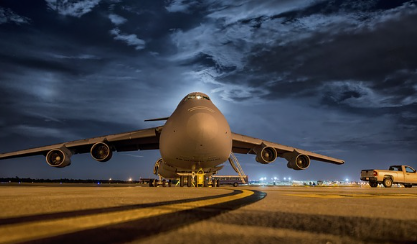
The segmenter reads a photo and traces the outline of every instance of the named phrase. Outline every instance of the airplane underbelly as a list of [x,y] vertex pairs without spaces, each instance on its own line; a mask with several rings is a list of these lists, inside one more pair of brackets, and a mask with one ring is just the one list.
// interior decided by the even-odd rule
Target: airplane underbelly
[[230,129],[228,123],[220,113],[221,117],[217,117],[209,111],[195,112],[190,113],[186,120],[181,123],[168,123],[165,125],[160,138],[160,150],[162,158],[169,164],[175,167],[193,170],[197,170],[200,168],[212,168],[226,161],[231,153],[232,142]]

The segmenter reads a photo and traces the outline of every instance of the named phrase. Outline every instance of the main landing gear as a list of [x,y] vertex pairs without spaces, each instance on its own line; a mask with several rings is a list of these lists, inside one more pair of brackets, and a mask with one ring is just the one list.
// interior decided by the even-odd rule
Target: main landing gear
[[149,187],[159,187],[157,186],[168,187],[166,186],[171,187],[172,185],[172,181],[170,180],[165,180],[167,179],[159,180],[156,179],[149,181]]
[[211,175],[207,178],[205,173],[200,169],[197,173],[187,174],[189,173],[184,173],[180,175],[180,178],[178,183],[180,187],[184,187],[185,185],[188,187],[210,187],[208,186],[215,187],[219,187],[220,185],[220,181],[218,180],[212,179]]
[[192,176],[191,175],[189,176],[180,176],[179,185],[180,187],[184,187],[185,185],[185,184],[189,187],[193,186],[192,180]]

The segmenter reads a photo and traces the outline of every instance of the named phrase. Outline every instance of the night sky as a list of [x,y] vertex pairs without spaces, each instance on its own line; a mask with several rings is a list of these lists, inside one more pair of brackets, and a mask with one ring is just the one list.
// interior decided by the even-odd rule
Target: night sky
[[[149,119],[169,116],[183,97],[190,92],[199,91],[208,94],[227,119],[234,132],[343,159],[347,162],[341,166],[314,161],[306,171],[295,171],[287,168],[285,159],[279,158],[269,166],[256,163],[254,155],[236,155],[250,179],[291,177],[296,180],[359,180],[360,170],[368,168],[386,168],[392,164],[407,164],[417,169],[417,1],[380,0],[358,1],[343,0],[323,1],[314,0],[246,1],[224,0],[172,0],[168,1],[104,0],[0,0],[0,152],[7,152],[68,141],[159,126],[165,122],[143,122]],[[154,163],[161,156],[158,150],[115,153],[109,162],[99,163],[86,154],[73,156],[71,166],[61,169],[48,167],[43,156],[38,156],[0,161],[0,177],[121,179],[151,177]],[[235,173],[226,163],[221,175]]]

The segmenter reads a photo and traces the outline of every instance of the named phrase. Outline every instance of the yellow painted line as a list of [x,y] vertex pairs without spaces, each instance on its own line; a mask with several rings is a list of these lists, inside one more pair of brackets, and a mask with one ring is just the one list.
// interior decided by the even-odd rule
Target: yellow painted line
[[394,199],[403,198],[417,198],[417,194],[386,194],[382,195],[376,194],[285,194],[288,196],[308,197],[309,198],[390,198]]
[[75,232],[90,229],[132,221],[150,217],[203,207],[232,201],[248,197],[254,194],[254,191],[242,190],[242,193],[235,195],[222,197],[214,199],[202,200],[191,202],[146,208],[131,210],[126,210],[115,212],[98,214],[78,217],[74,217],[52,220],[25,223],[8,225],[0,227],[0,243],[12,243],[28,241],[56,236]]

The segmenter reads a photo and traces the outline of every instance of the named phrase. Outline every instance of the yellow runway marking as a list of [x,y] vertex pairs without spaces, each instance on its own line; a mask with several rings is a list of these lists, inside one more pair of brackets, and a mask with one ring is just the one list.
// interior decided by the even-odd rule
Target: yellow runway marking
[[0,226],[0,243],[12,243],[28,241],[71,233],[79,231],[101,227],[150,217],[203,207],[232,201],[248,197],[254,194],[254,191],[242,190],[242,193],[235,195],[205,200],[200,200],[192,202],[182,203],[146,208],[131,210],[125,210],[116,212],[97,214],[86,216],[66,218],[55,220],[51,220],[25,223]]
[[390,198],[394,199],[403,198],[417,198],[417,194],[287,194],[285,195],[292,196],[304,197],[313,198],[335,198],[333,199],[340,198]]

